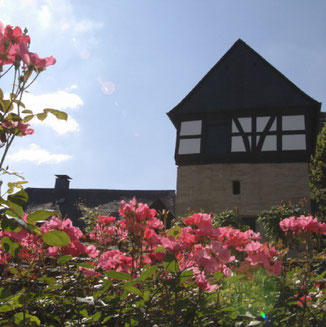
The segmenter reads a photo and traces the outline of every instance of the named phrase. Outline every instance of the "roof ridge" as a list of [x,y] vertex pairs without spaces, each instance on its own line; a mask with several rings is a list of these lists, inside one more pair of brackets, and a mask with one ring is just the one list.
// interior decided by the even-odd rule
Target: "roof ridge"
[[320,105],[321,103],[311,97],[303,91],[290,80],[282,73],[270,63],[256,51],[252,48],[245,42],[239,38],[216,63],[200,80],[182,100],[173,108],[167,113],[168,116],[175,125],[173,117],[174,113],[188,101],[192,96],[196,92],[201,88],[204,83],[210,76],[212,74],[216,71],[218,67],[222,65],[223,63],[230,55],[233,52],[240,46],[245,48],[256,56],[261,59],[264,64],[265,64],[280,76],[284,80],[285,80],[290,87],[293,88],[308,100]]

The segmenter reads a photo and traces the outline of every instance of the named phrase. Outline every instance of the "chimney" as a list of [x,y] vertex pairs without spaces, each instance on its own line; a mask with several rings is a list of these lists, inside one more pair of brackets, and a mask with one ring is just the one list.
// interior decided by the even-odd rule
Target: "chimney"
[[55,186],[55,190],[65,190],[69,189],[69,186],[71,178],[69,176],[65,175],[55,175],[56,177]]

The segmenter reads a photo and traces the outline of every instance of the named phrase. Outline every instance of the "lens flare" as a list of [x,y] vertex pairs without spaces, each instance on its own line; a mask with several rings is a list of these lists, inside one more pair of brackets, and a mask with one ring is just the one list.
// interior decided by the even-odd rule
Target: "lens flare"
[[268,318],[267,318],[265,313],[262,311],[261,310],[260,314],[262,318],[266,321],[268,321]]

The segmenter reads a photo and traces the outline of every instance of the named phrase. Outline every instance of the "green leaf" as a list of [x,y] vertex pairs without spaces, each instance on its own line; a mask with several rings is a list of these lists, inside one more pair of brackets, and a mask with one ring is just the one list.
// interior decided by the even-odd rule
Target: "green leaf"
[[7,200],[7,204],[9,207],[9,209],[5,211],[9,211],[8,215],[14,216],[15,217],[22,218],[24,214],[23,208],[15,203],[14,203],[9,200]]
[[48,218],[57,214],[57,211],[50,211],[42,210],[38,210],[28,215],[27,220],[29,223],[33,223],[34,222],[46,220]]
[[163,265],[164,267],[168,272],[175,273],[179,272],[179,268],[178,263],[174,256],[175,255],[169,254],[171,253],[166,253],[165,257],[164,258]]
[[42,121],[47,117],[47,113],[40,113],[36,115],[38,119]]
[[71,255],[66,255],[62,256],[57,259],[57,263],[60,265],[68,262],[73,258]]
[[9,269],[10,273],[14,275],[18,274],[18,272],[19,274],[18,269],[12,267],[10,268]]
[[38,277],[38,281],[43,282],[41,283],[45,283],[51,286],[55,285],[57,281],[54,277],[43,276],[39,278]]
[[15,242],[13,241],[8,237],[2,237],[1,242],[2,248],[8,253],[14,257],[17,255],[19,249],[19,245]]
[[24,103],[17,99],[13,101],[15,103],[20,107],[26,108],[25,107]]
[[46,108],[47,109],[43,109],[44,114],[45,113],[49,113],[49,112],[53,114],[57,111],[56,109]]
[[[14,323],[19,326],[40,326],[41,323],[38,317],[31,315],[27,313],[24,314],[23,312],[19,312],[14,315]],[[28,324],[25,323],[27,322]]]
[[9,115],[8,113],[7,120],[16,121],[20,121],[21,119],[21,118],[18,114],[14,113],[10,113]]
[[129,293],[127,290],[124,290],[123,294],[120,296],[120,299],[123,300],[127,298]]
[[3,112],[5,112],[5,105],[3,99],[0,99],[0,110]]
[[167,250],[162,246],[157,246],[159,247],[155,248],[154,252],[156,253],[159,252],[164,252]]
[[22,299],[23,297],[20,293],[9,298],[8,299],[7,301],[0,306],[0,313],[12,311],[19,307],[22,307],[23,303]]
[[[9,217],[6,218],[9,220],[13,220],[25,229],[30,232],[34,232],[38,234],[40,234],[40,230],[37,226],[28,224],[23,220],[20,218],[15,217],[15,213],[11,212],[10,210],[6,210],[5,212]],[[16,230],[15,231],[16,233]]]
[[236,311],[232,311],[234,312],[230,312],[228,316],[230,319],[236,319],[238,316],[238,312]]
[[20,181],[16,182],[10,182],[8,183],[8,187],[9,189],[7,191],[8,194],[12,194],[13,193],[15,188],[17,188],[21,190],[23,190],[23,188],[22,184],[25,184],[29,182],[26,181]]
[[242,279],[246,276],[244,275],[234,275],[236,276],[231,276],[226,278],[227,283],[228,282],[232,282],[237,280]]
[[42,111],[45,113],[49,113],[49,112],[54,115],[57,119],[63,120],[67,120],[68,118],[68,116],[65,112],[54,109],[47,108]]
[[101,313],[102,312],[98,311],[92,316],[92,320],[95,322],[97,322],[101,317]]
[[230,306],[222,308],[217,311],[218,313],[221,312],[231,312],[235,311],[235,308],[233,307],[228,307]]
[[78,266],[90,269],[94,269],[94,265],[92,265],[92,264],[88,262],[83,262],[85,263],[79,263]]
[[3,99],[3,95],[4,97],[2,89],[0,87],[0,99]]
[[176,226],[174,227],[169,230],[167,235],[170,236],[174,236],[177,240],[181,234],[182,228],[180,226]]
[[180,278],[180,282],[184,282],[188,280],[193,277],[193,271],[191,270],[187,270],[183,271],[180,275],[179,280]]
[[57,119],[62,120],[66,120],[67,122],[68,117],[67,113],[61,111],[57,111],[54,115],[55,115]]
[[34,117],[34,115],[28,115],[23,118],[23,122],[26,123],[33,119]]
[[13,306],[8,304],[4,304],[0,306],[0,313],[7,312],[14,310],[16,307]]
[[69,245],[70,241],[70,237],[69,236],[66,232],[57,230],[51,230],[42,235],[42,238],[45,243],[51,246],[57,246],[62,247],[60,246],[65,246]]
[[123,288],[129,292],[134,294],[137,295],[142,296],[142,292],[137,288],[133,286],[129,285],[125,285]]
[[0,300],[2,301],[11,296],[11,293],[9,289],[7,288],[5,288],[1,287],[0,290]]
[[319,275],[313,278],[313,280],[317,280],[322,279],[324,278],[326,274],[326,270],[324,271]]
[[8,217],[4,216],[2,217],[1,226],[2,230],[8,232],[19,232],[22,228],[20,224],[14,219],[6,218]]
[[117,280],[123,280],[128,279],[126,280],[131,280],[131,276],[129,274],[122,272],[111,271],[107,271],[103,273],[106,275],[107,275],[107,276]]
[[6,112],[6,113],[11,111],[13,110],[13,106],[11,100],[3,100],[4,108],[4,112]]
[[214,273],[214,278],[218,280],[224,277],[224,274],[222,272],[218,271]]
[[27,114],[33,114],[33,111],[28,109],[26,109],[22,111],[22,113]]
[[139,278],[140,280],[144,281],[148,278],[154,274],[154,272],[159,268],[155,265],[151,266],[147,266],[147,269],[145,265],[146,270],[142,272]]
[[84,309],[80,311],[80,313],[83,317],[88,318],[89,316],[89,315],[86,309]]
[[22,207],[28,202],[28,193],[22,190],[14,194],[8,196],[8,200]]
[[39,235],[43,234],[42,233],[41,230],[38,226],[31,224],[27,224],[28,230],[31,232],[33,232]]
[[112,284],[112,282],[108,280],[105,280],[104,285],[103,283],[103,288],[99,290],[93,295],[94,299],[98,298],[98,297],[106,292]]
[[149,301],[150,300],[151,292],[149,290],[145,290],[143,296],[144,301]]

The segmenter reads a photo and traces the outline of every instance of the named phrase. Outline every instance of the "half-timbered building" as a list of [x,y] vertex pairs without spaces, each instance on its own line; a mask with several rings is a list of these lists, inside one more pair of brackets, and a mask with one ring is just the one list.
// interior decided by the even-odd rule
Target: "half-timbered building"
[[319,126],[321,104],[306,94],[244,42],[239,39],[186,97],[167,114],[177,130],[175,160],[178,167],[177,180],[176,214],[181,215],[193,210],[197,211],[202,209],[206,211],[217,212],[237,207],[242,217],[256,217],[259,212],[285,200],[299,201],[305,197],[309,202],[308,171],[309,159],[314,149]]

